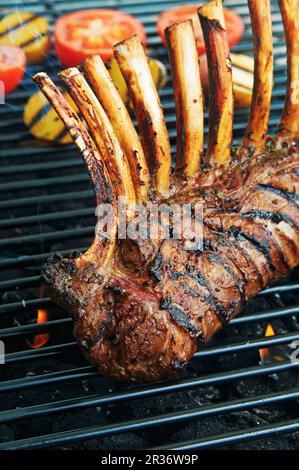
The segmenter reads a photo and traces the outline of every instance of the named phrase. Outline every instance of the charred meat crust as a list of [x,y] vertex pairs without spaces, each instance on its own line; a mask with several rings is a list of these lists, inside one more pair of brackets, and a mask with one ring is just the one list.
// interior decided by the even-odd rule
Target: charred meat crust
[[[262,161],[255,161],[254,176],[248,173],[248,184],[242,184],[243,190],[239,190],[239,201],[233,209],[217,208],[217,197],[214,198],[215,208],[212,219],[207,216],[207,225],[204,230],[205,237],[202,251],[187,251],[179,240],[166,240],[159,242],[126,240],[125,246],[119,243],[116,249],[118,253],[105,276],[95,274],[91,267],[77,269],[75,259],[51,259],[44,268],[44,280],[53,299],[73,314],[75,322],[74,333],[86,357],[105,374],[117,379],[145,381],[179,377],[182,369],[197,349],[207,342],[212,335],[238,313],[249,299],[271,282],[289,273],[299,261],[299,240],[298,229],[299,217],[298,192],[290,192],[289,184],[274,186],[275,181],[281,181],[280,175],[294,175],[296,171],[295,161],[299,161],[298,151],[294,149],[292,155],[287,157],[283,166],[276,165],[279,154],[272,155],[272,180],[267,170],[264,174]],[[127,251],[131,242],[133,247],[128,258]],[[224,195],[226,190],[224,183],[222,189]]]

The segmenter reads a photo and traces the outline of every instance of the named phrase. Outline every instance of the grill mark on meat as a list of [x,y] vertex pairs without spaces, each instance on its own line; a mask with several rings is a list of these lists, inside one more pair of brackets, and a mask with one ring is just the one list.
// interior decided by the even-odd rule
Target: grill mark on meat
[[[283,242],[287,247],[288,251],[291,251],[293,256],[294,257],[298,256],[298,249],[294,239],[291,238],[286,235],[282,230],[278,229],[278,237],[283,240]],[[289,268],[291,268],[293,267],[289,265],[289,262],[288,264]]]
[[[241,217],[245,217],[252,218],[257,217],[264,220],[270,220],[278,224],[283,221],[285,222],[294,228],[298,228],[297,224],[288,216],[284,214],[265,211],[259,210],[253,210],[246,213],[241,214]],[[281,261],[285,266],[285,267],[289,268],[289,265],[280,245],[274,237],[272,237],[271,240],[272,243],[275,244],[277,250]],[[269,238],[270,240],[270,235]]]
[[[236,262],[236,258],[235,254],[233,259],[229,252],[227,253],[221,253],[221,255],[226,257],[229,261],[241,275],[244,282],[245,283],[249,282],[248,281],[248,277],[246,273],[241,270],[239,265]],[[241,247],[239,243],[238,244],[238,249],[241,254],[246,260],[247,264],[254,264],[254,268],[256,269],[256,265],[255,264],[247,252]],[[222,238],[222,242],[221,245],[225,247],[232,249],[235,253],[236,249],[236,240],[234,240],[234,243],[229,239]]]
[[[251,264],[257,277],[257,281],[261,289],[263,286],[263,281],[262,276],[255,262],[250,254],[244,249],[242,247],[239,240],[236,240],[236,242],[238,246],[238,248],[242,253],[249,263],[250,264]],[[244,276],[246,276],[246,273],[244,273]],[[249,279],[245,280],[248,281],[248,280]]]
[[188,285],[186,284],[181,284],[184,291],[185,292],[191,296],[191,297],[196,298],[203,298],[202,293],[194,289]]
[[196,276],[196,278],[199,284],[207,289],[208,294],[205,300],[209,305],[215,312],[219,320],[222,324],[223,326],[227,324],[229,322],[230,316],[230,312],[225,309],[218,301],[213,295],[211,292],[211,287],[209,282],[204,274],[205,273],[201,273]]
[[[197,281],[200,286],[206,288],[206,295],[202,292],[197,293],[200,298],[209,305],[210,308],[215,311],[219,319],[223,325],[227,324],[230,317],[228,318],[229,315],[226,310],[216,299],[211,292],[211,288],[209,283],[205,276],[204,276],[203,272],[199,274],[197,273],[186,270],[182,270],[180,271],[176,271],[171,273],[171,279],[175,281],[179,280],[182,277],[186,276]],[[187,284],[181,283],[182,289],[188,289],[189,287]]]
[[284,191],[283,189],[277,188],[267,184],[256,184],[253,189],[256,190],[263,190],[271,192],[282,197],[288,201],[290,203],[297,208],[298,208],[298,206],[295,201],[299,202],[299,195],[288,191]]
[[82,340],[78,341],[83,350],[86,352],[90,351],[97,343],[103,339],[106,331],[107,327],[111,324],[113,315],[112,316],[112,311],[111,313],[107,319],[103,322],[102,323],[97,334],[90,337],[86,337]]
[[191,273],[185,270],[180,270],[182,271],[171,271],[170,275],[170,279],[174,280],[175,281],[180,279],[181,277],[186,276],[190,276],[191,274]]
[[283,221],[290,225],[295,229],[299,230],[299,225],[289,216],[280,212],[276,212],[261,210],[251,210],[249,211],[241,214],[241,217],[247,218],[257,217],[266,220],[270,220],[278,224],[279,223]]
[[208,259],[213,262],[213,261],[221,265],[226,271],[233,279],[239,291],[241,303],[241,306],[243,306],[245,302],[245,298],[244,285],[234,270],[226,263],[222,257],[214,253],[208,255]]
[[173,320],[191,334],[191,336],[195,337],[199,347],[205,344],[205,341],[204,336],[202,330],[200,330],[189,320],[188,315],[186,312],[175,306],[171,304],[167,308],[167,310]]
[[[238,249],[244,257],[249,265],[251,265],[253,269],[257,279],[255,280],[258,282],[260,289],[264,286],[262,276],[254,260],[248,251],[241,246],[241,240],[238,240],[235,235],[231,241],[229,238],[224,238],[223,234],[224,235],[231,236],[233,231],[234,234],[237,233],[238,228],[232,228],[227,231],[223,232],[216,231],[221,238],[221,245],[229,246],[231,248],[235,251],[236,249],[236,244]],[[230,255],[226,254],[227,257],[230,261],[239,271],[243,278],[245,283],[249,282],[246,272],[241,271],[239,266],[235,263],[236,255],[233,260]],[[209,241],[209,249],[215,251],[215,245]],[[215,242],[216,243],[218,241],[218,237]],[[246,242],[245,238],[242,239]],[[249,241],[248,243],[252,245]]]
[[272,261],[269,243],[264,244],[260,242],[257,238],[252,235],[250,235],[245,232],[241,229],[239,229],[236,236],[241,239],[243,239],[242,238],[246,240],[254,246],[254,248],[258,250],[260,254],[264,255],[268,263],[270,270],[274,272],[276,269]]
[[157,282],[161,282],[162,278],[162,273],[161,273],[163,266],[163,257],[159,247],[159,249],[151,265],[150,269],[150,273],[153,275]]

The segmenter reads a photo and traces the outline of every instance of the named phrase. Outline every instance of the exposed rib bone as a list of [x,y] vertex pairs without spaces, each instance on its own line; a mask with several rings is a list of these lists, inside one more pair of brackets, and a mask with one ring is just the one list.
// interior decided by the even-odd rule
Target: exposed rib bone
[[96,195],[97,203],[106,202],[113,202],[113,193],[109,177],[103,164],[102,159],[93,141],[82,123],[65,99],[63,95],[46,73],[38,73],[33,78],[34,82],[39,86],[42,92],[51,103],[69,131],[75,143],[81,152],[88,169],[93,185],[97,188]]
[[198,13],[202,28],[205,42],[208,62],[209,78],[209,128],[207,152],[206,159],[210,162],[216,162],[222,164],[228,163],[231,156],[232,128],[233,124],[233,100],[232,77],[231,61],[229,55],[229,47],[224,19],[222,1],[218,0],[214,0],[204,5],[198,9]]
[[282,15],[286,39],[288,63],[287,71],[288,69],[287,91],[285,103],[279,127],[280,129],[278,135],[282,136],[299,137],[299,0],[280,0],[279,2]]
[[243,148],[253,144],[257,151],[263,144],[267,133],[270,110],[271,97],[273,84],[273,52],[272,29],[270,0],[265,0],[262,2],[259,0],[248,0],[252,27],[254,47],[255,64],[254,77],[254,83],[251,107],[250,116],[245,136],[242,145]]
[[169,186],[171,162],[170,144],[165,121],[161,105],[156,88],[153,81],[145,54],[141,43],[137,36],[132,37],[114,46],[114,53],[131,95],[140,131],[143,147],[151,173],[154,188],[163,196],[167,196],[169,190]]
[[82,69],[87,80],[104,109],[111,123],[118,138],[120,144],[129,162],[136,195],[138,202],[142,202],[147,200],[150,180],[149,172],[145,157],[138,135],[125,105],[119,94],[115,85],[100,56],[94,56],[86,59],[82,64]]
[[188,178],[192,177],[198,172],[203,148],[203,140],[204,136],[203,127],[203,102],[197,49],[193,30],[192,21],[188,20],[179,24],[175,24],[167,28],[165,32],[172,71],[176,111],[177,137],[176,164],[176,172],[181,172]]
[[85,119],[88,125],[109,173],[112,184],[115,186],[117,195],[125,198],[127,202],[129,213],[133,214],[135,205],[135,193],[130,172],[130,168],[127,160],[118,141],[111,124],[104,110],[93,92],[80,72],[77,68],[70,68],[60,73],[59,75],[67,86],[71,95]]
[[[100,204],[108,204],[115,205],[115,200],[109,176],[98,150],[86,129],[76,114],[71,108],[60,91],[48,76],[44,73],[38,73],[32,78],[40,88],[42,92],[51,103],[69,131],[74,141],[81,153],[86,164],[95,192],[96,202],[97,206]],[[76,259],[76,263],[78,267],[88,262],[95,264],[94,262],[103,269],[107,266],[113,254],[115,242],[117,225],[117,218],[115,213],[114,225],[109,242],[105,241],[97,234],[92,244],[85,254]]]

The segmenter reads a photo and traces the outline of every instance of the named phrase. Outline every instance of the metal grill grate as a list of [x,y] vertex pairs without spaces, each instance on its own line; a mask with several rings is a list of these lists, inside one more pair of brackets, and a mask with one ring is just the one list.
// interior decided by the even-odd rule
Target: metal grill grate
[[[22,123],[22,111],[25,102],[35,89],[30,77],[35,71],[46,70],[53,78],[60,68],[53,51],[45,65],[31,66],[21,85],[0,108],[0,175],[1,179],[0,262],[1,271],[0,290],[2,301],[0,308],[0,337],[6,344],[6,363],[0,376],[1,407],[0,424],[25,423],[40,417],[48,418],[54,415],[78,413],[82,410],[134,402],[142,408],[142,401],[149,398],[168,397],[170,401],[180,396],[180,392],[188,393],[205,387],[239,383],[258,377],[276,376],[283,379],[285,373],[296,374],[299,363],[290,361],[237,367],[230,366],[220,371],[213,368],[218,357],[231,357],[268,347],[288,344],[299,339],[299,330],[295,328],[299,307],[296,301],[299,284],[295,273],[288,283],[270,288],[260,294],[255,308],[233,320],[227,330],[242,329],[258,324],[263,325],[270,321],[285,320],[285,329],[275,337],[264,338],[261,329],[259,334],[249,339],[228,334],[196,354],[191,364],[191,373],[180,381],[141,387],[112,384],[98,374],[84,362],[72,337],[72,321],[47,298],[39,299],[40,265],[54,250],[66,255],[74,249],[85,250],[94,232],[94,204],[88,177],[80,157],[72,145],[64,147],[45,146],[33,140]],[[168,426],[184,422],[259,408],[269,407],[299,400],[299,389],[278,387],[278,391],[244,397],[195,407],[186,405],[171,412],[148,413],[141,417],[119,421],[114,418],[110,423],[61,429],[57,432],[37,428],[32,434],[21,438],[8,438],[0,445],[0,449],[17,449],[67,445],[74,442],[132,432],[137,433],[148,428]],[[237,443],[259,437],[268,437],[274,434],[299,431],[299,416],[293,413],[288,420],[280,420],[226,432],[215,432],[210,435],[195,435],[192,440],[171,443],[155,448],[189,449]],[[103,2],[86,0],[83,8],[99,7],[118,8],[136,16],[144,23],[148,36],[149,53],[167,64],[166,52],[156,33],[155,25],[156,17],[161,11],[184,2],[167,0],[161,1],[107,0]],[[285,50],[281,20],[277,2],[273,1],[273,28],[275,51],[275,82],[270,121],[271,131],[275,128],[285,95]],[[0,7],[9,8],[16,7],[40,13],[48,18],[52,27],[56,18],[66,12],[82,8],[82,1],[46,0],[42,2],[30,0],[19,3],[0,1]],[[252,53],[250,23],[246,1],[226,0],[224,6],[233,7],[243,18],[246,28],[242,42],[234,48],[235,52]],[[172,90],[170,81],[161,93],[173,150],[175,142],[175,120]],[[30,349],[24,341],[34,334],[50,332],[51,341],[40,349]],[[234,139],[238,141],[246,126],[248,111],[237,110],[235,114]],[[54,312],[51,321],[38,325],[31,322],[38,308],[46,308]],[[61,395],[38,399],[39,390],[55,386],[61,387]],[[29,398],[19,406],[11,406],[7,393],[23,394],[24,390]],[[82,384],[95,384],[96,393],[90,394],[80,388]],[[212,368],[200,369],[197,364],[206,361]],[[28,372],[28,364],[32,365],[34,372]]]

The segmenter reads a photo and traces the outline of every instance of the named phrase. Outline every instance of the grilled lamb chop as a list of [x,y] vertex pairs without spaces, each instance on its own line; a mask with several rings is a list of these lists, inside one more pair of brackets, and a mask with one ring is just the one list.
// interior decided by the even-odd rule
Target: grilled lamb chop
[[277,134],[272,138],[266,135],[270,108],[273,68],[270,1],[249,0],[254,39],[255,69],[254,92],[247,132],[237,151],[231,151],[233,103],[230,58],[221,2],[216,0],[203,5],[198,11],[207,49],[210,83],[209,126],[207,150],[203,153],[203,106],[196,47],[191,20],[173,25],[165,32],[173,75],[177,121],[177,148],[175,169],[171,175],[170,145],[162,110],[142,46],[135,36],[115,46],[114,53],[129,88],[140,131],[140,139],[100,57],[91,57],[82,64],[82,72],[73,68],[60,73],[85,120],[84,125],[70,108],[57,88],[44,73],[37,74],[34,78],[67,126],[85,161],[95,190],[97,204],[113,204],[116,209],[118,197],[127,197],[129,219],[134,221],[136,202],[145,204],[148,200],[172,203],[203,203],[203,244],[199,250],[188,250],[184,239],[118,240],[118,217],[114,218],[109,239],[104,239],[98,232],[87,253],[67,259],[56,257],[48,261],[42,274],[50,296],[74,316],[74,333],[86,357],[105,374],[116,379],[147,381],[179,377],[184,366],[198,349],[218,330],[237,314],[249,300],[270,283],[288,274],[299,262],[299,106],[293,98],[291,86],[299,81],[299,0],[280,0],[287,43],[288,65],[288,79],[286,100]]

